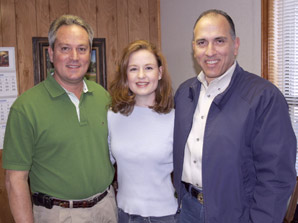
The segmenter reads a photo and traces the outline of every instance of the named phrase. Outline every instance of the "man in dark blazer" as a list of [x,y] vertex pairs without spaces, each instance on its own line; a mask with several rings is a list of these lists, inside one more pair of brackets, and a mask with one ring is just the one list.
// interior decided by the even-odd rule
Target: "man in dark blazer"
[[219,10],[210,10],[201,14],[195,24],[193,44],[194,57],[202,70],[199,75],[184,82],[177,91],[175,97],[176,108],[174,138],[174,184],[177,191],[180,208],[180,222],[233,223],[246,223],[250,222],[267,223],[281,223],[286,210],[288,200],[293,190],[296,179],[295,163],[296,153],[296,138],[291,125],[287,104],[282,94],[274,85],[258,76],[243,70],[236,61],[240,41],[236,36],[234,24],[230,16]]

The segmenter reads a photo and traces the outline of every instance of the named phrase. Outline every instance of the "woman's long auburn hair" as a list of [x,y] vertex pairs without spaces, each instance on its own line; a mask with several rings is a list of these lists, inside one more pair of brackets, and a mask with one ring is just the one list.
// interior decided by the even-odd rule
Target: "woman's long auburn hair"
[[164,57],[158,49],[152,44],[145,40],[138,40],[129,44],[123,51],[122,56],[117,69],[116,75],[110,86],[109,91],[111,95],[111,108],[115,113],[120,112],[120,113],[128,116],[132,112],[135,105],[135,94],[129,89],[127,75],[127,71],[130,55],[135,52],[141,50],[147,50],[153,54],[157,60],[158,68],[162,66],[162,78],[159,80],[157,88],[155,92],[155,104],[149,108],[151,108],[158,113],[168,113],[174,108],[173,92],[172,88],[170,75],[169,75],[166,61]]

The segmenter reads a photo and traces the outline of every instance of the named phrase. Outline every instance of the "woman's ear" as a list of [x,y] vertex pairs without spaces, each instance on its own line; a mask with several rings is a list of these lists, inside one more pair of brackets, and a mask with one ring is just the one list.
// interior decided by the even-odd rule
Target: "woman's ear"
[[163,67],[161,65],[159,68],[159,75],[158,80],[161,80],[162,78]]

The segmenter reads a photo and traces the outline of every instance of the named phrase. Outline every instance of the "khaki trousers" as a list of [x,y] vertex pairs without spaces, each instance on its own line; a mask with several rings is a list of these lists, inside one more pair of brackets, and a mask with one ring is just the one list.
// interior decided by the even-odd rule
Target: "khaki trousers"
[[[34,223],[117,223],[117,208],[115,199],[115,195],[113,187],[110,187],[106,196],[99,202],[91,208],[65,208],[54,205],[52,209],[48,209],[42,206],[33,205]],[[91,196],[93,197],[97,195]]]

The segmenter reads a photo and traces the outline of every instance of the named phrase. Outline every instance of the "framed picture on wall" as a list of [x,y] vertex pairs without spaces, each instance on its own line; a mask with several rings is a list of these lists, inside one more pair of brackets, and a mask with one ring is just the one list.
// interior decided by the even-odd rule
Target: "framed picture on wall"
[[15,48],[13,47],[0,47],[0,71],[14,71],[16,70],[15,61]]
[[[42,81],[46,79],[47,75],[50,75],[54,70],[53,64],[50,61],[48,51],[49,45],[47,37],[32,37],[33,52],[34,74],[34,83],[35,85]],[[91,61],[87,72],[85,77],[90,80],[94,81],[102,85],[106,90],[107,88],[106,63],[106,53],[105,38],[94,38],[93,41],[91,55]]]

